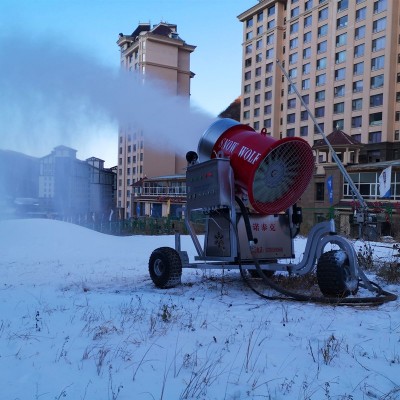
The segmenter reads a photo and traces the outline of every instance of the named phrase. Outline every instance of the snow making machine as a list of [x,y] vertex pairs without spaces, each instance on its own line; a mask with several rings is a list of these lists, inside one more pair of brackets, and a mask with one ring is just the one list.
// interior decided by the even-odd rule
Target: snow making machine
[[[381,303],[394,297],[368,280],[361,269],[355,249],[350,241],[336,232],[334,220],[318,223],[309,232],[304,252],[300,262],[294,263],[294,238],[298,234],[302,218],[302,210],[296,203],[307,188],[315,169],[313,151],[306,141],[297,137],[288,137],[278,140],[268,135],[264,128],[260,133],[248,126],[231,119],[218,119],[205,131],[199,142],[197,152],[189,151],[186,156],[188,164],[186,175],[187,201],[184,211],[185,223],[197,253],[193,262],[189,261],[188,252],[181,249],[180,235],[176,233],[175,248],[161,247],[154,250],[149,258],[149,273],[154,284],[161,289],[173,287],[181,283],[182,268],[218,269],[225,270],[239,269],[244,279],[255,292],[266,298],[291,298],[297,300],[331,303]],[[273,275],[299,276],[316,272],[318,294],[303,294],[286,289],[276,282]],[[205,234],[197,235],[191,218],[194,213],[200,214],[205,221]],[[257,280],[279,295],[266,295],[251,284]],[[375,295],[361,299],[354,296],[358,291],[360,285]]]

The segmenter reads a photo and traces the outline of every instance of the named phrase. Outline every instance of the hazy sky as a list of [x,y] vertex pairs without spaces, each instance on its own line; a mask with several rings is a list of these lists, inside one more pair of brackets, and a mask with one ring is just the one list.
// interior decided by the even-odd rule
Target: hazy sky
[[[192,103],[199,113],[213,119],[240,94],[242,27],[236,16],[256,4],[258,0],[141,0],[0,0],[0,86],[0,123],[4,130],[0,132],[0,147],[29,152],[21,143],[21,138],[31,130],[28,142],[36,144],[37,148],[32,150],[33,155],[44,155],[49,153],[53,145],[64,144],[76,148],[80,159],[95,155],[106,159],[105,147],[112,148],[114,141],[115,122],[113,115],[103,115],[101,108],[105,105],[90,107],[82,99],[98,95],[79,90],[87,84],[78,67],[74,73],[73,58],[80,64],[82,58],[90,56],[94,64],[92,80],[96,82],[96,73],[103,77],[105,73],[111,79],[112,71],[119,69],[119,48],[116,43],[119,33],[130,34],[140,21],[155,24],[161,21],[177,24],[178,32],[183,40],[197,47],[191,58],[191,70],[196,74],[191,84]],[[87,136],[85,145],[101,142],[101,149],[94,147],[85,148],[73,137],[84,127]],[[47,94],[56,78],[50,70],[59,68],[59,79],[65,84],[57,83],[58,92]],[[53,132],[60,130],[61,125],[67,138],[64,143],[57,143],[62,139]],[[7,69],[3,62],[5,57],[11,59]],[[66,106],[71,110],[67,113],[62,111]],[[88,132],[96,131],[94,139]],[[54,81],[47,81],[50,75]],[[83,115],[77,116],[79,109]]]

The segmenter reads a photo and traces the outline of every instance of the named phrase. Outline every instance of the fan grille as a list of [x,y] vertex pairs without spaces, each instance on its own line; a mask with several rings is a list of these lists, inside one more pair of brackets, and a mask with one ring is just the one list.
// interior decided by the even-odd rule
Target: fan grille
[[293,140],[282,143],[273,149],[263,160],[256,171],[254,176],[251,193],[249,193],[251,202],[256,210],[265,214],[275,214],[285,210],[294,204],[301,196],[309,183],[311,179],[314,167],[314,162],[313,155],[307,142]]

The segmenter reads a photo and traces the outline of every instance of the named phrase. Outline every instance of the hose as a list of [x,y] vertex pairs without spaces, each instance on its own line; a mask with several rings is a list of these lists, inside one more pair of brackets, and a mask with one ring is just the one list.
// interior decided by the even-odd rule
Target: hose
[[[376,283],[371,281],[370,282],[376,289],[377,296],[366,297],[349,298],[314,296],[301,294],[288,290],[277,284],[270,278],[266,276],[260,266],[258,259],[254,256],[253,252],[251,252],[257,272],[265,284],[284,296],[268,296],[256,289],[252,284],[245,273],[242,265],[239,244],[239,237],[235,223],[231,222],[234,226],[234,229],[238,245],[238,261],[240,273],[243,279],[251,290],[264,299],[273,300],[292,300],[302,302],[311,302],[323,304],[340,305],[358,306],[362,305],[365,306],[380,305],[388,302],[397,300],[397,295],[384,290]],[[239,197],[234,197],[239,207],[243,217],[247,236],[249,243],[254,243],[254,239],[251,227],[249,216],[245,205]],[[365,286],[360,285],[360,286],[365,288]]]

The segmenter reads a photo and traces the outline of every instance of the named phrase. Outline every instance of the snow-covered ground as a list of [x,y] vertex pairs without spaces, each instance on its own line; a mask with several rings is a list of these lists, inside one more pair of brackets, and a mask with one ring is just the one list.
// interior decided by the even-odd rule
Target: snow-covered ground
[[[173,236],[142,236],[120,237],[109,236],[66,223],[49,220],[15,220],[0,222],[0,364],[1,400],[43,400],[66,399],[76,400],[229,399],[400,399],[400,312],[399,300],[371,308],[307,304],[288,301],[267,301],[258,297],[246,287],[237,271],[226,272],[223,277],[215,271],[184,270],[180,287],[167,290],[156,289],[149,277],[147,264],[151,252],[159,246],[174,246]],[[183,237],[182,248],[194,256],[194,248],[189,237]],[[384,288],[399,295],[399,287],[391,285]],[[304,240],[296,239],[296,247],[302,251]],[[385,250],[379,247],[380,258],[385,257]]]

